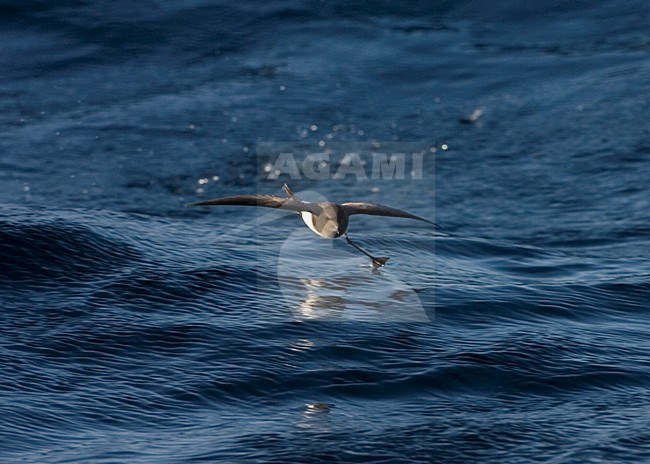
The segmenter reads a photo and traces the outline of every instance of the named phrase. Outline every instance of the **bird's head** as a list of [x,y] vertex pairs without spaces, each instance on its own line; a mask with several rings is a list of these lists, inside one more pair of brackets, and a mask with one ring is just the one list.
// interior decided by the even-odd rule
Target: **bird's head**
[[334,239],[339,237],[346,232],[348,225],[348,217],[346,213],[340,205],[332,203],[324,206],[323,210],[326,220],[322,232],[323,236]]

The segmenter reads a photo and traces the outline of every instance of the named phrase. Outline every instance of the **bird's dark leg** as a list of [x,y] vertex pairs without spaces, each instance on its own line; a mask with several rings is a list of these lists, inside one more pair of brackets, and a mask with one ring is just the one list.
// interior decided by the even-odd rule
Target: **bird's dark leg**
[[374,257],[370,254],[357,245],[348,237],[347,233],[344,234],[345,238],[348,244],[352,246],[364,254],[371,259],[373,267],[375,269],[384,265],[388,261],[389,257]]

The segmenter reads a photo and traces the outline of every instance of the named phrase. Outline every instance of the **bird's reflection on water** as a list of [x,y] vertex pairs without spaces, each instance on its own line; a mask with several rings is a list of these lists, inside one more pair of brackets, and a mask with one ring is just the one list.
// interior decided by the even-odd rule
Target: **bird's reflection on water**
[[298,303],[298,306],[294,310],[301,318],[308,319],[321,319],[323,318],[332,319],[341,317],[346,305],[346,301],[344,297],[338,295],[324,294],[318,293],[322,291],[338,291],[331,286],[328,290],[328,284],[325,280],[305,279],[299,279],[300,283],[304,286],[304,299]]
[[[289,236],[281,248],[278,263],[278,283],[294,318],[298,320],[332,320],[370,322],[430,322],[418,296],[414,289],[392,272],[372,269],[363,258],[354,255],[345,249],[334,247],[331,241],[319,240],[314,244],[312,238],[307,236],[306,231],[298,230]],[[312,242],[310,246],[305,246],[305,237]]]

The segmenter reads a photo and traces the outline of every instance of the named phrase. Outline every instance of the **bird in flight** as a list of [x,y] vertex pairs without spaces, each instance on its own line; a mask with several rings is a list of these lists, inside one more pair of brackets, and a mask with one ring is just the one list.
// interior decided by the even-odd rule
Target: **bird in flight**
[[221,198],[189,204],[188,206],[253,206],[273,208],[293,211],[301,215],[304,222],[313,232],[322,237],[330,239],[335,239],[343,235],[349,244],[370,258],[374,269],[385,265],[389,258],[385,257],[374,257],[357,245],[348,237],[347,230],[350,216],[358,214],[406,218],[419,220],[435,225],[436,224],[418,216],[393,208],[381,205],[361,202],[349,202],[340,204],[331,202],[312,202],[304,201],[294,194],[287,184],[284,184],[283,189],[287,197],[282,197],[274,195],[246,195]]

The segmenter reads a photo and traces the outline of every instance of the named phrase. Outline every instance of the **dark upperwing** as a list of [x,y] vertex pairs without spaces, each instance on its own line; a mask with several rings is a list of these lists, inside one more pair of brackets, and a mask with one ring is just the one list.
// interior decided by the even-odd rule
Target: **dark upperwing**
[[273,195],[246,195],[242,196],[227,197],[187,204],[187,206],[253,206],[274,208],[299,212],[307,211],[313,214],[320,214],[321,208],[315,203],[311,203],[298,200],[295,197],[285,198]]
[[393,217],[397,217],[408,218],[422,221],[438,226],[433,222],[412,214],[393,208],[381,205],[358,202],[352,202],[350,203],[344,203],[341,205],[348,215],[360,214]]

